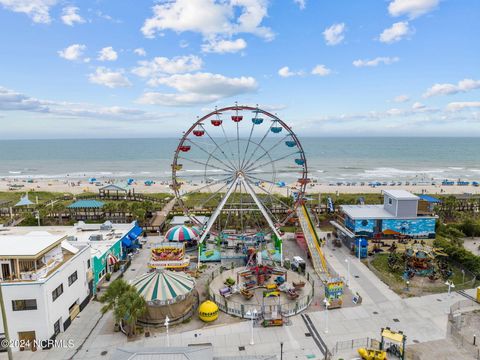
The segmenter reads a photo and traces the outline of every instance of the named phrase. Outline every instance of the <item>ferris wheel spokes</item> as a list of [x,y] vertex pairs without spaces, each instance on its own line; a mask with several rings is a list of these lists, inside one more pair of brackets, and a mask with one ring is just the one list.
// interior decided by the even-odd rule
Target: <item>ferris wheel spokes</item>
[[273,145],[272,147],[267,150],[265,150],[262,146],[262,148],[264,151],[264,153],[254,161],[250,161],[249,163],[245,164],[244,168],[247,169],[252,164],[256,163],[264,157],[268,155],[268,154],[282,143],[283,143],[285,139],[289,137],[289,134],[287,134]]
[[218,161],[228,168],[232,170],[234,170],[234,166],[233,168],[229,165],[224,162],[217,157],[207,151],[201,146],[192,140],[191,139],[187,139],[185,140],[197,146],[201,151],[217,160]]
[[273,121],[272,123],[269,127],[264,135],[261,139],[259,143],[256,143],[257,147],[258,148],[253,149],[252,153],[250,155],[248,161],[247,159],[247,164],[252,159],[255,153],[255,149],[257,149],[262,146],[261,145],[265,139],[271,131],[272,125],[273,127]]
[[288,154],[274,160],[264,163],[260,165],[256,166],[255,165],[255,163],[254,163],[249,166],[255,166],[254,168],[245,169],[246,172],[250,172],[267,165],[271,164],[272,162],[274,163],[285,159],[294,155],[298,153],[298,149],[297,151]]
[[217,170],[221,170],[226,172],[225,173],[231,174],[231,170],[228,170],[224,168],[214,165],[208,163],[204,163],[197,160],[187,158],[182,156],[178,156],[178,160],[179,159],[191,162],[199,165],[206,166],[208,165],[209,166]]
[[[207,130],[203,125],[204,124],[200,124],[200,125],[205,132],[205,133],[209,138],[215,145],[216,147],[214,151],[213,149],[213,153],[216,149],[219,149],[223,155],[224,155],[227,160],[232,166],[234,169],[235,167],[235,166],[228,156],[227,158],[227,156],[224,151],[217,143],[210,134]],[[222,128],[223,130],[223,126],[222,124]]]
[[[199,188],[195,188],[194,190],[183,193],[182,194],[183,198],[184,197],[191,195],[195,193],[200,193],[203,189],[210,188],[210,187],[220,183],[225,182],[228,184],[228,180],[232,177],[230,176],[228,176],[228,177],[220,179],[218,179],[208,183],[205,185]],[[181,185],[181,183],[177,182],[178,185]]]

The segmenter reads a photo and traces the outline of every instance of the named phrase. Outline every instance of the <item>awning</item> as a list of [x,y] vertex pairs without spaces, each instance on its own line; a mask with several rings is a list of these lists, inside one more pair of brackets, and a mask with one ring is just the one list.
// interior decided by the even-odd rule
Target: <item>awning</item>
[[111,254],[110,253],[107,257],[107,264],[109,265],[113,265],[117,263],[118,263],[119,260],[118,259],[115,255]]
[[142,234],[143,230],[140,226],[136,225],[135,225],[133,229],[128,233],[128,237],[132,240],[135,240]]
[[128,248],[132,246],[132,239],[128,236],[126,236],[122,238],[122,245],[123,247],[127,247]]

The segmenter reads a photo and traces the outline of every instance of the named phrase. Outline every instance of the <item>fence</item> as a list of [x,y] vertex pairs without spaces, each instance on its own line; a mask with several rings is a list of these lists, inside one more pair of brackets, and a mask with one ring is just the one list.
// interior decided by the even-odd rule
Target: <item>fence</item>
[[447,334],[454,340],[457,345],[474,356],[475,359],[480,360],[480,348],[478,344],[474,344],[474,339],[472,338],[470,339],[463,335],[461,330],[462,330],[464,322],[464,315],[461,311],[474,307],[478,307],[478,305],[475,301],[466,299],[468,300],[462,300],[454,304],[450,308],[450,312],[448,317],[448,321]]
[[368,337],[360,338],[348,340],[341,341],[337,341],[336,345],[331,349],[332,357],[342,352],[355,349],[362,348],[360,347],[367,348],[374,348],[379,349],[379,341],[375,339],[372,339]]
[[[311,285],[312,291],[309,293],[299,298],[293,303],[280,303],[280,297],[279,299],[279,303],[274,305],[247,304],[234,301],[213,292],[210,286],[210,281],[222,273],[219,268],[212,272],[207,285],[210,299],[218,305],[219,309],[228,314],[248,319],[255,318],[264,317],[276,312],[281,314],[283,317],[287,317],[295,315],[306,309],[311,303],[314,297],[314,281],[312,276],[307,272],[305,276],[307,280]],[[261,309],[257,309],[260,305]]]

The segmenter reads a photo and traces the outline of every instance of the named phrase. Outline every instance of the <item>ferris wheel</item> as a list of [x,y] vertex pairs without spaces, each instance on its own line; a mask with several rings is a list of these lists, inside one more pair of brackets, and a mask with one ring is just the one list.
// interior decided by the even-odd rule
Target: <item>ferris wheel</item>
[[[290,127],[277,116],[257,107],[235,105],[215,110],[197,120],[183,135],[175,151],[172,167],[172,188],[180,206],[193,223],[202,229],[200,243],[204,241],[209,233],[215,235],[225,231],[243,235],[253,234],[260,232],[273,233],[280,239],[279,228],[287,223],[294,216],[296,208],[304,196],[306,186],[308,182],[306,157],[300,142]],[[203,213],[211,213],[209,220],[204,224],[199,216]]]

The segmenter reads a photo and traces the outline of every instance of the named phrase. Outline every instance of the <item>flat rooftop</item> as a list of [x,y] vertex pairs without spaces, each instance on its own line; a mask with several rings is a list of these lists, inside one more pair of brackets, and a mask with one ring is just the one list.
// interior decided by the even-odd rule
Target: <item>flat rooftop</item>
[[385,211],[384,205],[340,205],[343,212],[353,219],[388,219],[395,218],[395,216],[386,210]]
[[34,257],[46,249],[53,246],[57,243],[60,244],[62,239],[65,237],[65,234],[52,234],[42,231],[40,232],[31,232],[23,234],[5,234],[0,231],[0,257],[13,257],[17,256]]
[[397,200],[419,200],[419,197],[413,194],[408,191],[404,190],[390,189],[386,189],[388,190],[383,190],[383,193]]
[[[5,256],[34,256],[61,239],[67,240],[76,247],[82,247],[86,245],[91,245],[91,251],[92,255],[99,257],[109,250],[112,246],[128,233],[135,225],[134,223],[111,224],[111,228],[107,229],[101,229],[101,224],[89,224],[79,223],[74,226],[57,226],[5,227],[0,229],[0,257]],[[95,240],[99,235],[101,235],[101,240]]]

